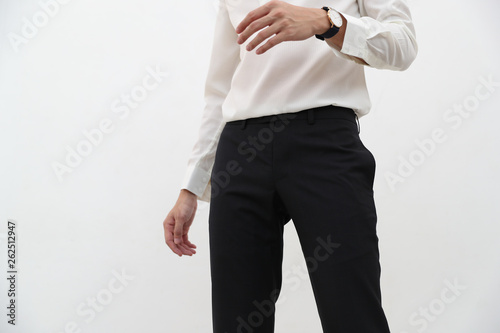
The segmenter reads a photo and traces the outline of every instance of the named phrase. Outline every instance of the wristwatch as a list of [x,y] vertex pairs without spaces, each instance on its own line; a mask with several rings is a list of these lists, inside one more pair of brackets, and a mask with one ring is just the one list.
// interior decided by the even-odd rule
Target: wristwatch
[[322,34],[315,34],[316,38],[323,40],[335,36],[339,31],[342,26],[343,22],[342,18],[339,12],[332,8],[327,6],[324,6],[321,8],[327,12],[328,19],[330,20],[331,26],[329,30]]

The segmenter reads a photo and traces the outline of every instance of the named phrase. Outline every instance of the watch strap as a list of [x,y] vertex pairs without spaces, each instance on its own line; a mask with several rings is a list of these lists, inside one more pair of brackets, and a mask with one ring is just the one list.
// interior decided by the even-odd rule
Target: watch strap
[[[315,34],[315,37],[321,40],[322,40],[333,37],[334,36],[341,30],[333,24],[332,24],[331,28],[326,31],[325,33],[321,34]],[[326,11],[328,14],[329,8],[330,7],[324,6],[321,8]],[[327,18],[330,20],[331,24],[332,23],[330,17]]]

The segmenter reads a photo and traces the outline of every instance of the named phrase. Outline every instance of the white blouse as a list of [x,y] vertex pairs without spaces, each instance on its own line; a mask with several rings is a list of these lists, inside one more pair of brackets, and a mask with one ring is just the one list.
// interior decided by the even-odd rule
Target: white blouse
[[299,111],[325,105],[335,105],[352,108],[360,118],[369,112],[371,105],[365,81],[364,66],[356,57],[362,59],[373,68],[403,71],[408,68],[415,58],[418,50],[414,28],[407,2],[403,0],[286,0],[291,4],[299,6],[317,8],[329,6],[343,14],[347,21],[342,50],[338,50],[313,36],[305,40],[281,42],[258,56],[255,51],[267,41],[261,43],[251,51],[246,50],[247,44],[256,37],[257,32],[240,45],[236,41],[239,35],[234,30],[250,11],[264,4],[265,0],[220,0],[216,21],[210,61],[206,79],[204,97],[205,103],[197,140],[193,147],[181,185],[181,189],[187,189],[196,194],[199,200],[209,202],[211,189],[210,178],[218,141],[225,122],[260,116]]

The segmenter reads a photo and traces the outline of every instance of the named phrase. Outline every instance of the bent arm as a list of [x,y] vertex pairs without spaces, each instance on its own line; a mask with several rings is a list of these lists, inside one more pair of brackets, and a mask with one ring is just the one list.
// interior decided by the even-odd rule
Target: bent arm
[[344,24],[336,36],[325,40],[336,55],[375,68],[403,71],[409,67],[416,57],[418,50],[415,31],[409,8],[405,0],[359,0],[358,4],[361,18],[340,12],[343,17]]

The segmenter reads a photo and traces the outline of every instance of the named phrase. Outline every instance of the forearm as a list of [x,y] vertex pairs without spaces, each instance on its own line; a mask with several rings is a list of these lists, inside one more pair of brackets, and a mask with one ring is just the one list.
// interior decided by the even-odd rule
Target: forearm
[[[338,33],[334,36],[330,38],[326,38],[324,41],[331,47],[335,48],[339,51],[342,49],[344,38],[348,22],[344,16],[340,13],[341,18],[342,16],[343,23]],[[316,11],[321,18],[317,21],[317,25],[315,28],[315,34],[322,34],[326,32],[331,26],[330,21],[327,16],[325,10],[321,9],[312,8],[312,10]],[[367,64],[362,58],[355,57],[364,64],[367,65]]]

